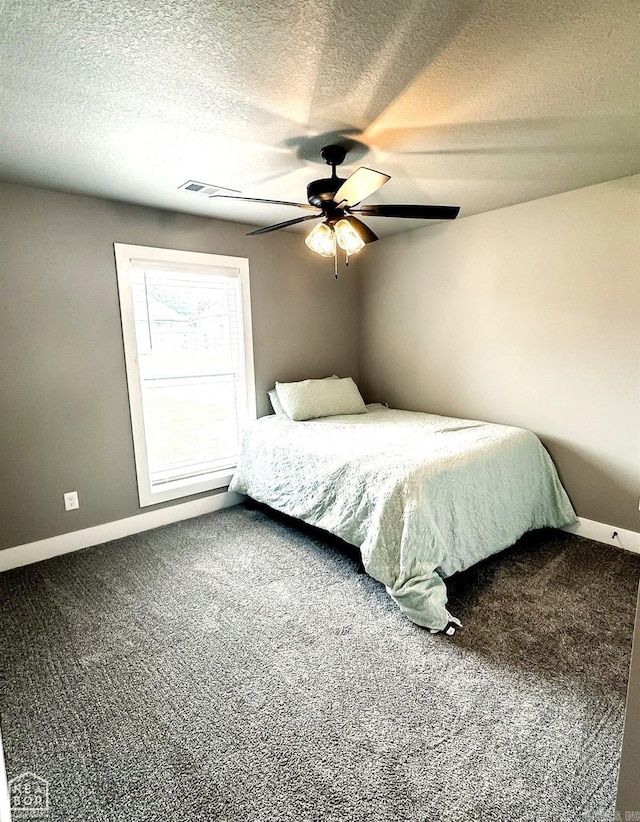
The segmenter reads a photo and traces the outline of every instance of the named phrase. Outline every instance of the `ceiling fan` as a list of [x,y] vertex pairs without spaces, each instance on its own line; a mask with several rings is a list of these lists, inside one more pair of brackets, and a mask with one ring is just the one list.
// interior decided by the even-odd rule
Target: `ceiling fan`
[[348,265],[348,257],[378,239],[377,235],[356,216],[444,220],[455,219],[460,211],[459,206],[381,204],[358,207],[368,197],[389,181],[390,176],[365,167],[359,167],[347,180],[337,176],[336,167],[342,164],[347,153],[347,148],[341,145],[328,145],[321,149],[321,157],[332,169],[331,177],[314,180],[307,185],[307,203],[302,203],[229,195],[215,194],[214,197],[280,205],[286,205],[314,211],[314,213],[251,231],[247,236],[258,235],[274,231],[307,221],[323,219],[321,223],[314,227],[305,240],[306,245],[314,252],[327,257],[335,257],[337,266],[337,246],[343,249]]

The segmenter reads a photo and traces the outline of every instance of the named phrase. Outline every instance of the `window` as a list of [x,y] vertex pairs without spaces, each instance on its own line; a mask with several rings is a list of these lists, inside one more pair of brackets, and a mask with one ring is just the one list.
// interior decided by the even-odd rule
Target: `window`
[[250,312],[248,260],[244,258],[115,244],[115,253],[140,505],[144,506],[228,485],[237,460],[240,430],[247,420],[256,416]]

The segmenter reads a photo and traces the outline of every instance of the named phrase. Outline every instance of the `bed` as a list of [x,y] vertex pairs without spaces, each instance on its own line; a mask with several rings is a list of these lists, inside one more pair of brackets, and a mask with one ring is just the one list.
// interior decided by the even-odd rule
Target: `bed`
[[376,404],[366,406],[366,412],[296,422],[281,414],[264,417],[252,423],[244,432],[239,462],[230,488],[274,509],[325,530],[358,547],[366,573],[385,585],[388,593],[411,621],[434,631],[451,631],[458,621],[447,609],[446,578],[508,547],[529,530],[545,527],[564,527],[577,519],[548,454],[535,434],[521,428],[392,409]]

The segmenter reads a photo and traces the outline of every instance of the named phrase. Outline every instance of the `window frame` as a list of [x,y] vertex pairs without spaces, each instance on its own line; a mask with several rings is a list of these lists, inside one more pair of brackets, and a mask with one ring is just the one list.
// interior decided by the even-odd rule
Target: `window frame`
[[117,243],[113,243],[119,296],[121,321],[136,474],[140,507],[145,507],[228,486],[234,471],[228,468],[209,473],[205,478],[195,481],[191,478],[173,481],[161,490],[153,490],[151,485],[144,418],[132,284],[130,275],[132,263],[148,262],[197,268],[216,266],[237,269],[240,283],[247,405],[246,412],[248,421],[257,418],[250,291],[249,262],[247,258],[200,252]]

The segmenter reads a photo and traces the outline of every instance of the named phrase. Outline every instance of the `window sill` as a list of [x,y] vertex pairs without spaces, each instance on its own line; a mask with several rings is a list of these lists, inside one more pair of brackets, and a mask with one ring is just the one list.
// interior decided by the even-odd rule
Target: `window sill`
[[185,480],[166,484],[156,490],[144,489],[139,489],[139,497],[140,507],[145,507],[194,495],[228,486],[235,470],[231,468],[218,473],[212,474],[195,482],[191,480]]

